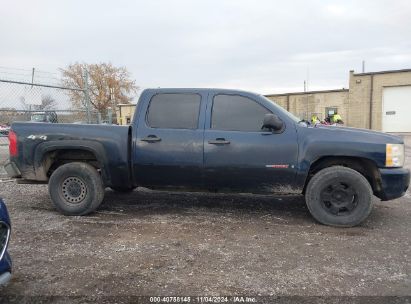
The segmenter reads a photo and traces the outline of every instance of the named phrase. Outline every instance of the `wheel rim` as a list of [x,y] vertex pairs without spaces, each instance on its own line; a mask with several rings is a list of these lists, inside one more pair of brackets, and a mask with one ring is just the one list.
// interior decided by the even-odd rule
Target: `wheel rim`
[[356,191],[354,187],[346,182],[338,181],[334,181],[327,184],[323,189],[320,194],[321,203],[323,208],[330,214],[334,216],[342,216],[351,214],[358,204],[358,196]]
[[81,202],[85,199],[87,192],[87,188],[85,184],[80,178],[76,177],[67,177],[62,183],[61,188],[62,194],[65,200],[70,203],[73,204],[77,204]]

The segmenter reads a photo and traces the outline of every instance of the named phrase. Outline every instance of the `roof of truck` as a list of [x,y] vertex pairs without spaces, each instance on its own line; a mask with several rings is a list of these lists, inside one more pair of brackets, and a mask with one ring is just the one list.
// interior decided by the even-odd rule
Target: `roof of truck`
[[159,91],[160,92],[183,92],[202,91],[206,91],[204,92],[211,91],[216,91],[226,93],[245,93],[249,94],[260,95],[260,94],[254,92],[236,89],[213,88],[212,88],[148,88],[144,90],[143,91],[143,92],[147,90]]

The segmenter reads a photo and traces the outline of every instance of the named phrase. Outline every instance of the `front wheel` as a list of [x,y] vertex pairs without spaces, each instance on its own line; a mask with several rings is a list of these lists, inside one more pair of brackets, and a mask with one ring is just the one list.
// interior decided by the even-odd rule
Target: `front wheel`
[[49,182],[49,190],[50,196],[56,208],[62,213],[66,215],[85,215],[95,211],[101,203],[104,197],[104,186],[100,175],[94,167],[86,163],[78,162],[74,162],[72,163],[64,164],[56,169],[51,176]]
[[341,227],[352,227],[357,225],[364,221],[369,215],[372,209],[372,201],[373,191],[367,179],[360,173],[350,168],[339,166],[334,166],[322,170],[315,174],[308,183],[305,196],[308,208],[313,217],[322,224]]

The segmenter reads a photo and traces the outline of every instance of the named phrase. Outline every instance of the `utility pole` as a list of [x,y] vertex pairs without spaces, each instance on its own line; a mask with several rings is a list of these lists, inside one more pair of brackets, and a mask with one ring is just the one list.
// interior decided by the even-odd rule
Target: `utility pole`
[[115,105],[115,99],[114,92],[114,88],[110,88],[110,102],[111,100],[112,107],[109,107],[108,110],[109,120],[109,124],[112,124],[113,116],[113,109],[114,111],[116,110]]
[[86,69],[85,69],[83,73],[83,86],[85,99],[86,103],[87,119],[87,123],[90,124],[91,122],[90,102],[90,99],[88,89],[88,73]]
[[362,73],[365,73],[365,60],[363,60],[362,63]]
[[31,81],[32,85],[31,88],[33,88],[34,81],[34,77],[35,69],[33,66],[32,71],[32,77]]
[[[33,90],[34,78],[35,69],[33,66],[32,70],[32,74],[31,81],[32,85],[31,86],[31,90]],[[29,107],[30,115],[31,115],[32,106],[31,102],[32,102],[30,99]]]
[[[304,117],[307,121],[308,119],[308,98],[307,94],[305,94],[304,99],[305,99],[306,111],[304,116],[306,117]],[[307,92],[307,82],[308,81],[304,80],[304,92]]]
[[[304,92],[308,93],[307,92],[309,91],[309,83],[310,71],[308,66],[307,68],[306,81],[304,81]],[[306,118],[308,122],[310,120],[309,113],[309,97],[307,93],[306,95],[305,93],[306,105]]]

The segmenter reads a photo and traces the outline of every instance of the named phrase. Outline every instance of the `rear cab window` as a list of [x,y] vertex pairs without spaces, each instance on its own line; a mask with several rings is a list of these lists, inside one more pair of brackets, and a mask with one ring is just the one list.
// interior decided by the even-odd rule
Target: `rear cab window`
[[198,129],[198,124],[200,111],[201,95],[194,93],[161,93],[153,96],[150,101],[146,116],[146,122],[149,127],[153,128],[176,129]]

